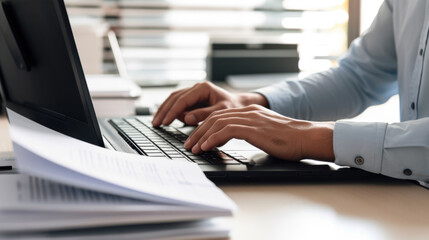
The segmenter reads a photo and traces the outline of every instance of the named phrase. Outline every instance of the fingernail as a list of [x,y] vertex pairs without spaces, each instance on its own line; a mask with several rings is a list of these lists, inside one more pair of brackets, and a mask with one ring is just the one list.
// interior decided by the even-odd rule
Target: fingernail
[[189,124],[196,124],[197,122],[197,120],[194,114],[189,114],[184,118],[186,118],[185,121]]
[[199,144],[197,143],[192,149],[192,153],[194,153],[194,154],[199,152],[200,148],[199,150]]
[[184,147],[187,149],[190,147],[188,146],[190,141],[188,140],[190,139],[187,139],[184,144]]
[[152,125],[157,125],[158,121],[158,118],[154,118],[152,121]]

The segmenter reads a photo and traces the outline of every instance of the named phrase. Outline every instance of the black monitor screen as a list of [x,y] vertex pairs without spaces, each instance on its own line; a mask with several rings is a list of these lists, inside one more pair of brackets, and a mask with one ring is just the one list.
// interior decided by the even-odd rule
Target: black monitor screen
[[93,144],[102,145],[101,136],[80,63],[64,4],[62,0],[0,0],[0,77],[2,93],[6,103],[6,107],[45,126]]

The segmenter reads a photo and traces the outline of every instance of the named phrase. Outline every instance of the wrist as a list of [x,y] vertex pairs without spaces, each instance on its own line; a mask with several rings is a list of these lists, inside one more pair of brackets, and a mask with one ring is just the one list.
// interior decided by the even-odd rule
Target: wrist
[[312,127],[308,129],[306,136],[303,139],[303,153],[305,158],[315,159],[319,160],[332,162],[335,161],[335,157],[333,143],[334,122],[313,122]]
[[269,108],[269,104],[266,98],[262,95],[258,93],[239,93],[238,96],[240,103],[244,106],[248,106],[254,104],[260,105],[263,106],[267,108]]

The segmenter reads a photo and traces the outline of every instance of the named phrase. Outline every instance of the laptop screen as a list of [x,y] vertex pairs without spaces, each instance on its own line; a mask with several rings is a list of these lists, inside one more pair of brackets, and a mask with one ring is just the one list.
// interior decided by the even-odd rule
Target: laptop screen
[[74,41],[63,0],[0,0],[0,84],[6,107],[49,128],[90,143],[102,146],[103,143],[100,132]]

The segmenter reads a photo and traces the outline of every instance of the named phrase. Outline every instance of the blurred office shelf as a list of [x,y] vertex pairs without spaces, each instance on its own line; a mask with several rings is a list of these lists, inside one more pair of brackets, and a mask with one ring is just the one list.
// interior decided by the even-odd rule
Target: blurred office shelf
[[[88,18],[99,19],[109,24],[116,33],[129,73],[151,81],[166,78],[170,80],[202,80],[206,78],[206,57],[210,54],[209,50],[211,42],[238,42],[265,43],[269,42],[298,44],[300,57],[300,69],[307,71],[318,71],[328,68],[333,65],[338,57],[344,53],[347,48],[347,27],[348,15],[347,10],[348,0],[328,0],[324,1],[312,0],[200,0],[65,0],[70,18]],[[116,69],[109,45],[105,40],[103,72],[108,73],[116,73]]]

